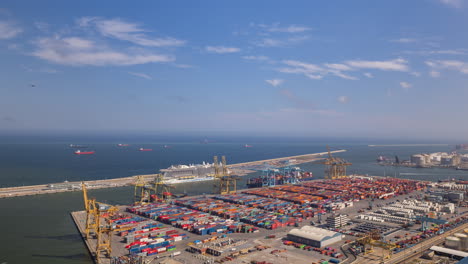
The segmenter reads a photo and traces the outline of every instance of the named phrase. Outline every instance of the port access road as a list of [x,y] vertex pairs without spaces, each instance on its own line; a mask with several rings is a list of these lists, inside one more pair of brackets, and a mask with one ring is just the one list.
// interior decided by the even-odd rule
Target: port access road
[[[0,188],[0,198],[44,194],[81,190],[81,182],[64,182],[60,183],[55,183],[36,185]],[[256,161],[233,164],[227,166],[237,175],[242,176],[254,171],[249,167],[267,164],[277,166],[286,161],[292,161],[291,165],[295,165],[310,162],[316,161],[323,158],[323,154],[327,156],[328,152],[323,152],[319,153],[316,153],[292,156]],[[156,174],[149,174],[145,175],[138,175],[127,177],[101,180],[85,181],[85,183],[89,189],[112,188],[132,185],[136,180],[136,176],[142,176],[144,181],[150,181],[154,179]],[[330,153],[337,153],[344,152],[347,150],[335,150]]]
[[[378,257],[378,260],[374,259],[370,259],[370,257],[366,256],[359,255],[355,261],[350,263],[354,263],[383,264],[390,264],[409,263],[409,260],[421,255],[432,246],[442,244],[447,236],[453,235],[454,233],[463,232],[464,229],[468,228],[468,223],[465,223],[441,234],[431,238],[425,240],[411,247],[392,255],[390,259],[386,259],[383,263],[380,257]],[[382,249],[374,248],[374,254],[371,255],[375,256],[381,256]]]

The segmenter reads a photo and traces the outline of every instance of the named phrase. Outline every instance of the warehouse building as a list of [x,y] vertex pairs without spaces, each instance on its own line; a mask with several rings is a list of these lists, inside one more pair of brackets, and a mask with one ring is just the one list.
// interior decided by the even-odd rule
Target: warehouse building
[[324,247],[337,242],[341,241],[344,236],[340,233],[331,231],[325,229],[309,226],[305,226],[300,229],[294,229],[289,232],[287,236],[287,239],[298,243],[305,244],[315,247]]

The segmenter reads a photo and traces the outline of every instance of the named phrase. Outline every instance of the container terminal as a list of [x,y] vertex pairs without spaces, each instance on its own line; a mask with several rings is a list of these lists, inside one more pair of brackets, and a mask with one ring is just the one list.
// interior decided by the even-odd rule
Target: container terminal
[[427,182],[396,178],[355,175],[346,176],[346,167],[351,164],[330,154],[323,164],[327,165],[326,179],[242,190],[236,190],[236,177],[228,174],[227,166],[224,157],[221,167],[215,169],[216,184],[214,194],[179,198],[171,196],[163,179],[153,186],[135,184],[135,204],[127,206],[114,206],[98,202],[87,195],[86,185],[82,185],[85,211],[71,213],[75,223],[96,263],[280,263],[413,263],[455,263],[468,256],[468,211],[465,196],[468,187],[464,184]]

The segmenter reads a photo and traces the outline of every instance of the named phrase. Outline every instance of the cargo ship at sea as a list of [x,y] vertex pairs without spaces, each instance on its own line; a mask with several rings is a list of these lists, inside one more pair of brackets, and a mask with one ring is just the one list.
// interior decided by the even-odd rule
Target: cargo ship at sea
[[95,153],[95,151],[85,151],[77,150],[73,153],[79,155],[90,155]]
[[152,149],[140,148],[139,147],[139,151],[152,151]]
[[305,181],[312,180],[313,176],[312,172],[306,172],[302,171],[299,167],[286,167],[281,169],[267,169],[262,171],[262,175],[260,177],[250,178],[246,184],[248,188],[257,188],[261,187],[288,184],[297,184],[301,182],[301,181]]

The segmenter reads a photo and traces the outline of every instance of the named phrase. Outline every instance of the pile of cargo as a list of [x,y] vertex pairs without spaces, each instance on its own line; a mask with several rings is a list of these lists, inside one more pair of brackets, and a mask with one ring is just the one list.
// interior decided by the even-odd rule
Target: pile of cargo
[[149,205],[129,207],[127,210],[134,213],[180,228],[198,234],[203,235],[221,233],[232,233],[236,232],[243,233],[247,233],[256,232],[258,229],[251,225],[240,223],[230,219],[225,219],[192,209],[188,209],[187,207],[162,203],[147,204]]
[[259,189],[249,190],[243,191],[243,193],[256,195],[264,197],[281,199],[282,200],[288,201],[300,204],[307,204],[315,201],[319,201],[323,199],[322,197],[309,195],[298,193],[287,192],[283,191],[275,190],[272,188],[263,188]]
[[120,233],[120,235],[124,237],[124,241],[128,244],[124,247],[129,250],[129,255],[146,256],[150,256],[176,250],[174,243],[188,238],[187,234],[180,234],[176,229],[169,227],[164,227],[164,225],[157,223],[151,221],[151,222],[136,226],[129,230]]
[[[199,210],[229,219],[233,219],[249,224],[269,229],[275,229],[277,228],[295,224],[302,221],[302,217],[291,217],[287,215],[268,211],[254,207],[244,205],[225,202],[221,200],[204,197],[195,198],[175,201],[176,204]],[[313,214],[311,213],[308,217],[309,217]]]
[[231,203],[235,203],[245,205],[252,207],[259,208],[269,211],[274,211],[281,214],[294,217],[299,217],[307,219],[314,216],[316,212],[316,209],[310,207],[297,204],[281,200],[253,195],[235,194],[225,195],[215,196],[214,199],[217,199]]

